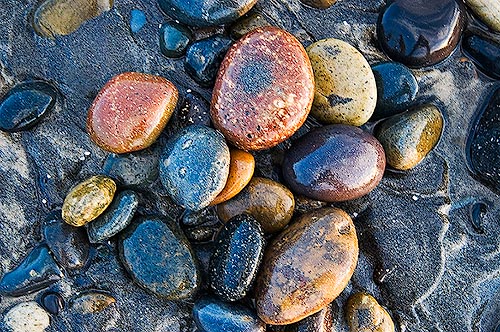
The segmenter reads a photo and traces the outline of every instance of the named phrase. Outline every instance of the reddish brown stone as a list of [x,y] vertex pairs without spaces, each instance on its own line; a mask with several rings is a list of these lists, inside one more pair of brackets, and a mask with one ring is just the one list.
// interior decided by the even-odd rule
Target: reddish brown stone
[[287,139],[303,124],[310,110],[314,95],[314,78],[310,62],[304,49],[297,39],[287,32],[275,27],[263,27],[254,30],[243,37],[229,50],[219,70],[212,98],[211,113],[214,125],[235,145],[244,150],[260,150],[272,147]]
[[87,129],[92,140],[103,149],[115,153],[127,153],[143,149],[151,145],[158,137],[170,118],[177,103],[178,95],[176,87],[169,81],[162,77],[142,73],[128,72],[116,76],[106,83],[97,96],[89,110],[87,121]]

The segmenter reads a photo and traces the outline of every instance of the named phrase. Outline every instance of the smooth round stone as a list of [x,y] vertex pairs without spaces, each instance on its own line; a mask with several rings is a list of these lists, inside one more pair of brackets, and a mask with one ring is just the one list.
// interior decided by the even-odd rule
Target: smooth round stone
[[500,2],[496,0],[464,0],[468,7],[473,11],[475,15],[491,29],[496,32],[500,32]]
[[375,131],[375,135],[384,148],[388,164],[392,167],[399,170],[408,170],[414,167],[423,160],[428,153],[432,150],[439,140],[443,127],[443,118],[438,108],[428,103],[427,105],[417,106],[405,113],[393,116],[378,125]]
[[265,332],[265,325],[257,316],[254,311],[240,304],[227,303],[213,298],[201,298],[194,304],[193,313],[194,320],[198,328],[205,332],[220,332],[222,328],[224,332],[239,332],[243,331],[248,332]]
[[301,0],[301,2],[305,4],[314,8],[321,9],[325,9],[330,7],[338,1],[336,0]]
[[224,188],[212,202],[211,205],[219,204],[232,198],[238,194],[250,181],[253,175],[255,167],[255,159],[250,153],[236,149],[230,149],[230,165],[228,178]]
[[71,311],[81,314],[95,314],[103,311],[111,305],[117,301],[114,297],[107,293],[99,291],[88,291],[77,295],[71,299],[70,303],[70,307]]
[[136,33],[138,32],[143,28],[147,21],[145,13],[142,11],[137,9],[133,9],[130,13],[130,22],[129,20],[130,28],[132,33]]
[[465,10],[456,0],[435,0],[431,2],[424,0],[397,0],[388,4],[386,8],[380,13],[377,28],[378,38],[384,52],[393,60],[414,68],[419,68],[436,64],[449,56],[456,47],[460,39],[462,31],[466,21]]
[[65,302],[62,296],[58,293],[53,292],[50,292],[43,294],[41,298],[41,304],[45,310],[51,314],[57,315],[59,312],[63,310],[65,306]]
[[257,28],[269,26],[273,26],[266,18],[266,17],[258,13],[254,13],[246,17],[240,19],[231,26],[230,31],[231,38],[238,39]]
[[87,120],[87,129],[92,140],[104,150],[115,153],[127,153],[143,149],[154,143],[166,125],[172,114],[177,103],[178,93],[176,87],[169,81],[162,77],[134,72],[126,72],[116,76],[106,83],[95,99],[89,110]]
[[48,328],[50,324],[50,318],[46,311],[33,301],[29,302],[25,302],[18,304],[10,309],[5,315],[3,320],[4,324],[7,329],[6,332],[44,332],[46,328]]
[[64,201],[62,209],[62,217],[64,221],[70,225],[77,227],[82,226],[95,219],[105,211],[112,201],[116,190],[116,183],[111,179],[101,175],[97,176],[94,176],[80,183],[71,189]]
[[410,69],[400,63],[392,62],[383,62],[372,66],[372,70],[374,75],[377,87],[377,102],[375,111],[371,119],[374,120],[379,119],[400,113],[406,110],[411,103],[415,100],[419,89],[418,82]]
[[169,0],[159,0],[160,7],[166,14],[179,21],[185,24],[192,26],[204,27],[215,26],[229,23],[239,18],[251,9],[258,0]]
[[42,81],[35,81],[19,84],[14,87],[3,96],[0,102],[0,130],[7,132],[17,132],[27,130],[36,125],[46,114],[52,110],[56,102],[58,91],[51,85]]
[[178,105],[178,118],[182,127],[195,124],[197,125],[211,126],[210,111],[210,106],[208,102],[197,92],[188,90],[188,92],[183,96],[182,101]]
[[258,271],[262,258],[265,247],[265,241],[260,224],[252,217],[248,215],[239,215],[228,221],[217,237],[215,244],[215,250],[212,256],[210,265],[209,282],[211,287],[215,294],[225,301],[236,301],[241,299],[245,296],[252,285]]
[[367,331],[380,332],[394,332],[395,330],[394,324],[390,316],[384,308],[378,304],[375,298],[368,294],[364,293],[357,293],[350,296],[346,305],[346,318],[351,332],[363,332]]
[[292,147],[286,153],[283,162],[283,177],[293,192],[321,201],[332,202],[351,200],[365,195],[375,188],[382,178],[386,164],[384,151],[381,144],[371,135],[356,127],[344,125],[332,125],[314,129],[293,143]]
[[103,214],[102,214],[94,221],[88,224],[87,230],[90,242],[95,243],[101,242],[117,234],[128,226],[132,220],[139,204],[139,196],[133,191],[127,190],[121,192],[116,195],[113,201]]
[[200,210],[208,206],[223,189],[227,180],[229,172],[230,156],[229,149],[222,135],[217,131],[209,127],[194,125],[185,128],[170,139],[166,144],[160,163],[160,180],[173,200],[184,208],[194,211]]
[[334,320],[332,310],[332,306],[328,305],[323,309],[316,313],[294,324],[287,329],[286,332],[334,332],[333,323]]
[[245,214],[252,215],[261,225],[265,233],[274,233],[282,230],[290,221],[293,214],[295,203],[293,194],[283,185],[270,179],[254,177],[242,191],[232,199],[222,203],[217,206],[217,212],[220,218],[223,222],[227,222],[232,218],[238,215]]
[[135,219],[119,240],[118,247],[121,261],[133,279],[138,285],[156,295],[171,300],[177,300],[184,299],[194,294],[200,285],[200,279],[198,267],[189,242],[182,233],[174,224],[173,220],[165,220],[159,217],[149,216]]
[[500,79],[500,43],[492,39],[466,32],[462,40],[462,48],[466,55],[472,59],[473,61],[486,75]]
[[43,235],[46,243],[58,263],[63,267],[70,270],[77,270],[83,268],[87,263],[89,259],[90,249],[89,239],[85,230],[81,228],[74,227],[64,222],[61,216],[61,211],[57,210],[48,215],[44,222],[43,231]]
[[219,67],[226,53],[231,46],[233,42],[230,38],[218,34],[207,38],[199,40],[190,45],[186,54],[184,66],[187,73],[200,85],[208,88],[214,84]]
[[355,48],[349,44],[338,39],[330,38],[313,43],[306,49],[313,68],[316,88],[311,114],[321,122],[331,124],[336,123],[360,126],[368,121],[374,111],[377,100],[377,88],[374,76],[369,64],[362,54]]
[[109,154],[104,163],[103,168],[103,174],[115,180],[120,186],[125,187],[136,188],[145,187],[151,184],[158,178],[159,160],[160,150],[152,147],[147,149],[127,154]]
[[351,219],[344,211],[334,208],[325,208],[307,213],[301,216],[292,224],[275,238],[268,246],[257,279],[255,291],[257,314],[266,324],[282,325],[294,323],[319,311],[335,299],[344,289],[352,276],[358,260],[358,244],[355,227]]
[[186,52],[188,45],[193,41],[193,36],[190,30],[186,27],[180,24],[173,22],[166,22],[161,25],[159,33],[160,39],[160,49],[163,54],[168,57],[173,58],[177,58],[183,56]]
[[30,252],[16,268],[9,272],[5,273],[0,281],[0,294],[8,296],[20,296],[35,292],[47,287],[61,279],[62,273],[55,261],[50,254],[48,247],[45,245],[39,245]]
[[271,148],[289,138],[305,121],[309,113],[314,93],[314,79],[310,62],[303,47],[297,39],[286,31],[274,27],[256,28],[243,37],[229,50],[220,68],[213,92],[211,108],[212,121],[231,143],[243,150],[259,150]]

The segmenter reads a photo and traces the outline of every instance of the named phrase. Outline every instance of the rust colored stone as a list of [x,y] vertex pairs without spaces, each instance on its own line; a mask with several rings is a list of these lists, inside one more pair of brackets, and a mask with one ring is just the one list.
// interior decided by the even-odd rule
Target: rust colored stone
[[303,124],[309,113],[314,95],[314,78],[309,58],[299,41],[290,33],[275,27],[262,27],[254,30],[243,37],[229,49],[219,70],[212,98],[211,113],[214,125],[237,147],[244,150],[260,150],[272,147],[287,139]]
[[158,137],[170,118],[176,106],[178,95],[176,87],[169,81],[162,77],[147,74],[132,72],[126,72],[113,77],[100,91],[89,110],[87,121],[87,129],[92,140],[103,149],[115,153],[127,153],[143,149],[151,145]]

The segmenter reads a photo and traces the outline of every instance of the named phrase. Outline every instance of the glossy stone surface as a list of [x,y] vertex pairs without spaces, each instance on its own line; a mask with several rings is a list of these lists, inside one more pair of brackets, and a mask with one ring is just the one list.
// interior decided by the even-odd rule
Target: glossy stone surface
[[91,138],[98,146],[107,151],[115,153],[127,153],[143,149],[154,143],[169,120],[177,103],[178,93],[176,87],[169,81],[163,77],[134,72],[126,72],[116,76],[106,83],[97,96],[89,109],[87,120],[87,130]]
[[224,227],[219,233],[215,241],[215,250],[211,258],[210,267],[210,286],[214,293],[220,297],[223,301],[236,301],[242,299],[247,293],[256,277],[265,248],[265,239],[260,224],[252,217],[248,215],[239,215],[228,221]]
[[178,113],[178,118],[181,126],[184,127],[195,124],[198,125],[211,126],[210,111],[210,105],[207,100],[203,98],[200,94],[194,91],[189,91],[184,94],[181,101],[179,102],[177,111]]
[[375,298],[366,293],[357,293],[350,296],[346,305],[346,319],[350,328],[350,332],[363,332],[367,331],[380,332],[394,332],[395,330],[394,324],[390,316],[384,308],[378,304]]
[[230,27],[230,33],[232,38],[237,39],[241,38],[246,34],[256,29],[261,27],[272,26],[272,25],[266,17],[258,13],[254,13],[240,19],[236,22]]
[[301,0],[301,2],[305,4],[314,8],[321,9],[325,9],[330,7],[338,1],[336,0]]
[[29,129],[36,125],[46,114],[52,110],[56,102],[58,91],[51,85],[42,81],[34,81],[19,84],[15,86],[4,95],[0,101],[0,131],[11,132],[17,132]]
[[294,196],[286,187],[279,183],[266,178],[254,177],[242,191],[232,199],[222,203],[217,206],[217,212],[221,220],[225,222],[234,217],[241,214],[248,214],[253,216],[261,225],[265,233],[274,233],[280,231],[288,224],[292,217],[295,205]]
[[183,56],[186,52],[188,45],[193,41],[193,36],[190,30],[186,27],[180,24],[173,22],[166,22],[161,25],[159,32],[160,44],[160,49],[163,54],[168,57],[177,58]]
[[397,0],[389,4],[380,14],[377,29],[377,36],[384,52],[393,60],[414,68],[419,68],[433,65],[447,58],[453,51],[459,42],[466,19],[463,7],[454,0],[436,0],[431,2],[424,0]]
[[100,15],[110,10],[113,6],[114,0],[46,0],[39,5],[36,9],[33,16],[33,25],[36,32],[43,37],[47,37],[54,38],[59,35],[68,35],[77,30],[83,23]]
[[103,174],[115,180],[120,186],[128,188],[138,188],[145,187],[151,184],[157,179],[159,171],[158,169],[160,153],[159,149],[151,147],[147,149],[127,154],[109,154],[104,163],[102,170]]
[[248,332],[265,332],[265,325],[257,316],[254,311],[240,304],[227,303],[213,298],[209,298],[205,297],[198,300],[195,304],[193,310],[193,317],[198,328],[206,332],[220,332],[222,327],[225,332],[239,332],[243,331]]
[[287,328],[286,332],[334,332],[333,321],[334,320],[332,310],[332,306],[328,305],[323,309],[316,313],[294,324]]
[[250,153],[236,149],[230,149],[230,164],[229,173],[225,187],[212,202],[211,205],[215,205],[221,203],[230,199],[237,195],[250,181],[253,175],[255,167],[255,159]]
[[28,302],[22,302],[11,308],[5,315],[3,321],[7,332],[43,332],[50,326],[50,317],[36,302],[32,301]]
[[352,276],[358,260],[358,244],[355,227],[351,219],[344,211],[334,208],[327,208],[313,211],[299,217],[295,222],[276,237],[269,245],[265,253],[261,268],[258,275],[255,292],[257,312],[259,317],[268,324],[281,325],[294,323],[320,310],[335,299],[344,289]]
[[253,7],[257,0],[187,0],[159,0],[160,7],[166,14],[179,21],[188,25],[202,27],[215,26],[225,24],[235,20],[243,15]]
[[500,79],[500,42],[486,37],[467,32],[466,32],[462,40],[462,48],[468,57],[480,68],[482,72],[489,76]]
[[369,64],[362,54],[355,48],[349,44],[339,39],[329,38],[314,43],[307,48],[307,53],[310,59],[314,73],[315,85],[314,101],[311,114],[321,122],[331,124],[336,123],[360,126],[369,120],[375,108],[377,100],[377,89],[374,76]]
[[330,125],[313,130],[293,143],[292,147],[287,151],[283,163],[283,176],[290,189],[296,193],[318,200],[332,202],[351,200],[365,195],[375,188],[382,178],[386,164],[384,151],[381,144],[371,135],[356,127],[343,125]]
[[200,279],[197,263],[189,243],[181,231],[174,226],[172,220],[165,220],[159,217],[151,216],[149,217],[140,217],[134,220],[131,225],[122,236],[118,244],[121,261],[132,278],[138,285],[157,296],[172,300],[178,300],[186,298],[194,294],[199,287]]
[[70,304],[70,310],[71,310],[80,314],[95,314],[103,311],[111,305],[115,303],[116,299],[111,295],[105,292],[97,291],[88,291],[77,295],[71,299]]
[[64,221],[70,225],[77,227],[82,226],[95,219],[105,211],[112,201],[116,190],[116,183],[111,179],[102,175],[98,175],[87,179],[73,187],[67,195],[62,206],[62,217]]
[[63,310],[65,306],[65,303],[63,298],[59,293],[49,292],[44,294],[43,294],[40,301],[44,309],[49,313],[55,315],[59,314],[59,312]]
[[204,224],[214,224],[218,223],[218,217],[214,208],[210,207],[199,211],[195,211],[185,210],[181,217],[181,221],[183,225],[190,226],[198,226]]
[[226,53],[232,44],[234,42],[229,38],[219,34],[218,34],[192,43],[187,50],[184,67],[186,72],[200,85],[208,88],[214,84],[219,67]]
[[75,270],[83,268],[88,262],[90,250],[90,243],[86,231],[81,228],[74,227],[64,222],[61,215],[61,211],[57,210],[48,215],[45,220],[43,227],[43,236],[47,245],[58,263],[63,267],[70,270]]
[[170,196],[177,204],[187,209],[196,211],[208,206],[223,189],[227,180],[229,172],[230,156],[229,149],[222,135],[217,131],[209,127],[194,125],[185,128],[169,139],[160,160],[160,180]]
[[428,103],[427,105],[417,106],[406,112],[392,117],[379,124],[376,128],[375,135],[384,148],[387,160],[387,164],[396,169],[401,170],[407,170],[416,166],[432,150],[439,140],[443,129],[443,118],[438,108]]
[[468,7],[473,11],[475,15],[491,29],[496,32],[500,32],[500,2],[493,0],[464,0]]
[[416,98],[419,88],[417,80],[409,68],[399,63],[393,62],[382,62],[372,66],[372,70],[374,75],[377,87],[377,102],[375,111],[371,119],[375,120],[390,116],[405,111],[408,107]]
[[132,33],[136,33],[140,31],[143,28],[147,21],[146,16],[143,11],[137,9],[133,9],[130,13],[130,22],[129,20],[130,28]]
[[7,296],[20,296],[37,291],[41,289],[45,288],[61,279],[62,275],[61,271],[49,252],[48,246],[43,245],[39,245],[32,250],[23,260],[20,264],[11,271],[4,274],[0,282],[0,294]]
[[243,150],[260,150],[272,147],[287,139],[305,122],[311,106],[314,92],[314,79],[310,62],[302,46],[296,38],[286,31],[274,27],[256,28],[239,40],[228,52],[220,68],[212,96],[211,115],[214,126],[220,130],[231,143]]
[[132,220],[139,204],[139,196],[133,191],[127,190],[118,193],[111,204],[104,213],[99,216],[96,220],[88,224],[87,231],[90,242],[97,243],[105,240],[117,234],[128,226]]

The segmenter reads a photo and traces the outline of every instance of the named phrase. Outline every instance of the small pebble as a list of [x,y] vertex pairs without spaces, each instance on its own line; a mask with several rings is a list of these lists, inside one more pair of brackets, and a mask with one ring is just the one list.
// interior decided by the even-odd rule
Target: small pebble
[[50,326],[50,318],[46,311],[39,306],[36,302],[31,301],[29,302],[25,302],[18,304],[10,309],[5,315],[3,320],[8,332],[43,332]]
[[177,58],[182,56],[186,54],[187,47],[193,40],[193,36],[190,30],[186,27],[180,24],[173,22],[166,22],[161,25],[159,32],[160,42],[160,49],[162,53],[167,57],[172,58]]
[[487,75],[495,78],[500,79],[500,42],[493,39],[467,32],[466,32],[462,39],[462,48],[465,54]]
[[53,292],[49,292],[44,294],[43,294],[41,298],[41,304],[46,311],[51,314],[56,315],[63,310],[65,306],[65,302],[62,296],[58,293]]
[[107,293],[99,291],[87,291],[72,298],[70,302],[70,307],[71,311],[84,315],[89,314],[95,314],[103,311],[111,305],[117,301],[114,297]]
[[498,33],[500,33],[500,2],[496,0],[464,0],[467,5],[481,21],[485,23],[489,28]]
[[179,102],[178,107],[178,119],[182,128],[194,124],[197,125],[203,125],[208,127],[211,125],[210,112],[210,104],[198,93],[193,91],[189,91],[184,94],[181,102]]
[[305,4],[314,8],[321,9],[325,9],[330,7],[338,1],[336,0],[301,0],[301,2]]
[[368,294],[364,293],[357,293],[350,296],[346,305],[346,319],[350,329],[350,332],[394,332],[395,330],[394,324],[390,316],[384,308],[378,304],[375,298]]
[[124,154],[109,154],[104,163],[103,168],[103,174],[115,180],[120,186],[128,188],[143,188],[153,183],[158,177],[159,161],[160,153],[159,148],[153,146],[143,150],[132,153]]
[[209,207],[198,211],[185,210],[181,217],[181,221],[183,225],[190,226],[198,226],[204,224],[214,225],[219,223],[219,219],[214,208],[213,207]]
[[320,311],[292,325],[286,332],[334,332],[333,325],[334,320],[332,311],[332,307],[333,306],[329,305]]
[[262,27],[273,26],[266,18],[263,14],[258,13],[254,13],[246,17],[243,17],[233,24],[230,28],[230,33],[232,38],[236,40],[242,37],[248,33],[258,28]]
[[130,13],[130,23],[129,21],[131,31],[132,33],[136,33],[140,31],[143,28],[147,21],[146,16],[143,11],[137,9],[133,9]]

